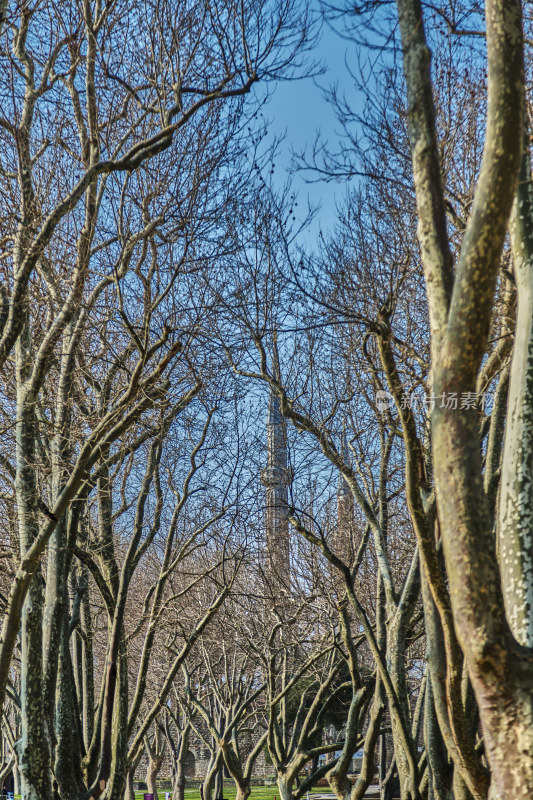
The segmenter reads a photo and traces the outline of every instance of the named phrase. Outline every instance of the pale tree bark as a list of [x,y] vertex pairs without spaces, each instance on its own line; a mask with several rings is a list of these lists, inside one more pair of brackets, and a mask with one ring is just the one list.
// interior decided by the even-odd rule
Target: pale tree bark
[[186,778],[184,762],[184,759],[179,759],[176,766],[175,779],[173,785],[172,800],[184,800],[185,794]]
[[[448,761],[448,751],[442,734],[436,709],[436,702],[441,704],[440,717],[446,720],[448,716],[446,707],[446,678],[447,668],[442,628],[427,580],[423,576],[422,583],[422,593],[424,609],[427,667],[428,671],[425,702],[424,727],[423,731],[427,758],[428,786],[428,800],[447,800],[452,780],[452,768]],[[451,739],[450,726],[444,728]]]
[[[85,752],[89,749],[94,729],[94,714],[91,710],[95,708],[94,685],[93,637],[89,595],[87,591],[82,596],[80,612],[80,627],[82,632],[81,679],[81,690],[79,694],[82,712],[82,722],[84,746]],[[82,567],[82,576],[88,585],[88,571]]]
[[210,757],[202,785],[201,795],[204,800],[218,800],[220,789],[221,780],[220,776],[223,763],[221,749],[217,748],[210,753]]
[[[447,749],[455,765],[473,796],[482,800],[487,797],[489,785],[488,775],[475,751],[475,732],[470,723],[470,715],[464,707],[462,699],[463,655],[456,635],[444,562],[437,546],[439,533],[436,503],[427,478],[428,470],[427,458],[418,435],[414,416],[411,409],[402,402],[403,388],[391,343],[389,324],[384,320],[379,328],[378,345],[382,365],[401,421],[405,450],[406,495],[411,518],[419,545],[425,584],[431,587],[432,598],[426,591],[424,598],[425,619],[428,636],[428,663],[431,674],[433,695],[440,728],[445,740]],[[402,764],[399,759],[398,767],[401,778]]]
[[185,761],[188,750],[191,727],[188,722],[179,733],[179,741],[177,745],[169,737],[169,743],[172,748],[173,762],[173,785],[172,800],[184,800],[185,794],[186,777],[185,770]]
[[17,763],[16,762],[13,768],[14,788],[14,795],[21,795],[21,786],[20,771]]
[[124,795],[124,800],[135,800],[134,778],[135,772],[135,768],[131,767],[127,772],[126,781],[126,785]]
[[381,684],[379,680],[376,683],[373,701],[370,710],[367,729],[363,746],[363,758],[360,772],[352,788],[349,796],[350,800],[363,800],[367,790],[374,776],[376,768],[376,747],[380,735],[385,706]]
[[[526,798],[533,790],[533,686],[532,675],[533,652],[517,642],[505,614],[504,594],[483,478],[477,410],[441,408],[437,403],[432,419],[434,472],[438,507],[454,620],[478,703],[486,753],[492,774],[491,794],[498,793],[503,798]],[[440,239],[436,232],[442,232],[442,219],[429,223],[431,239],[441,241],[435,253],[427,250],[421,237],[432,330],[433,394],[475,392],[477,376],[486,347],[498,268],[518,179],[522,141],[524,103],[523,44],[520,1],[487,0],[485,11],[488,64],[488,109],[483,159],[449,301],[443,287],[449,283],[449,272],[441,269],[448,251],[447,237]],[[408,97],[411,148],[419,220],[427,220],[427,185],[431,188],[442,208],[442,181],[432,181],[431,169],[419,156],[428,153],[434,164],[438,158],[431,107],[429,52],[424,37],[421,7],[417,0],[398,0],[398,5]],[[424,136],[418,123],[422,114],[431,136]]]
[[451,782],[451,771],[446,750],[439,726],[434,706],[431,674],[429,675],[426,688],[424,719],[424,740],[427,757],[428,785],[428,800],[448,800]]
[[516,278],[518,301],[516,327],[510,376],[500,494],[498,528],[498,552],[506,614],[514,636],[521,645],[533,648],[533,398],[533,195],[529,137],[525,134],[524,139],[520,175],[510,225],[514,272]]
[[[23,796],[29,800],[52,800],[52,791],[50,769],[51,747],[50,736],[51,732],[47,724],[46,712],[42,702],[43,690],[43,626],[43,583],[40,569],[36,564],[34,579],[30,581],[23,603],[20,634],[21,652],[21,711],[22,735],[18,745],[18,758]],[[17,470],[15,482],[19,520],[21,559],[25,558],[32,545],[38,537],[37,502],[37,489],[35,475],[34,412],[32,405],[27,403],[27,384],[30,372],[30,353],[29,324],[27,319],[22,336],[17,340],[16,352],[18,372],[18,391]]]
[[[18,765],[17,741],[20,737],[20,701],[18,695],[14,701],[12,696],[12,702],[7,704],[2,723],[2,750],[5,748],[10,755],[9,762],[2,770],[3,777],[11,771],[13,776],[14,792],[15,795],[21,795],[21,790],[20,771]],[[6,757],[4,750],[4,762]]]
[[164,761],[167,742],[163,735],[156,720],[154,736],[151,742],[148,734],[145,738],[145,748],[148,758],[148,763],[146,773],[146,781],[148,788],[148,793],[154,794],[154,800],[158,800],[157,779]]
[[124,800],[135,800],[134,780],[135,776],[135,772],[142,757],[143,753],[143,749],[139,748],[138,754],[134,758],[131,763],[127,772],[126,779],[126,783],[124,793]]

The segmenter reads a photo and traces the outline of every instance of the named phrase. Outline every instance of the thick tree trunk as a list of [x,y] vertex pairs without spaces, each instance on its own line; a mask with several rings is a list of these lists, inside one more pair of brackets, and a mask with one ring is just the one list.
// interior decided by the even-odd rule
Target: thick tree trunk
[[[524,113],[524,84],[522,6],[520,0],[486,0],[485,13],[488,66],[488,103],[483,158],[455,273],[450,262],[439,155],[435,131],[429,51],[424,36],[422,5],[418,0],[397,0],[404,57],[404,72],[407,85],[410,137],[422,253],[430,312],[433,377],[432,395],[451,397],[474,391],[487,346],[496,283],[513,200],[518,182]],[[504,800],[524,800],[533,794],[533,651],[516,642],[504,612],[504,594],[494,540],[492,518],[483,481],[482,449],[479,436],[478,410],[442,408],[437,404],[432,416],[432,445],[437,504],[454,620],[478,703],[486,754],[495,786]],[[529,524],[528,545],[533,532]]]
[[126,784],[124,794],[124,800],[135,800],[134,780],[135,770],[131,768],[127,773],[126,780]]
[[[405,748],[403,732],[400,728],[400,714],[403,721],[403,729],[410,732],[410,723],[409,694],[406,677],[406,663],[405,659],[407,626],[414,610],[414,603],[410,610],[401,612],[399,608],[388,631],[387,665],[399,702],[399,714],[391,714],[391,722],[394,751],[400,786],[402,800],[409,800],[416,797],[415,791],[418,784],[418,775],[412,773],[414,760],[410,766],[409,754]],[[415,744],[411,735],[408,743],[413,754],[416,750]]]
[[[80,622],[82,633],[82,648],[81,669],[82,677],[81,702],[83,713],[83,734],[85,749],[88,753],[94,732],[94,709],[95,705],[94,680],[94,666],[92,644],[92,624],[89,594],[87,590],[82,597],[80,613]],[[83,578],[88,585],[87,569],[83,568],[82,573]]]
[[24,603],[20,638],[21,642],[21,721],[22,735],[18,745],[18,758],[21,777],[21,789],[24,800],[52,800],[50,746],[45,715],[42,702],[42,580],[40,574],[36,572]]
[[379,778],[380,800],[384,800],[384,790],[387,773],[387,748],[386,735],[383,731],[380,736],[379,749],[379,770],[378,774]]
[[251,788],[249,783],[245,783],[241,784],[236,784],[236,800],[247,800],[251,793]]
[[515,638],[522,645],[533,647],[533,414],[533,191],[528,136],[524,139],[520,179],[511,219],[511,240],[518,299],[516,326],[508,398],[508,406],[501,477],[498,534],[499,561],[506,615]]
[[[235,784],[236,794],[236,800],[247,800],[251,792],[250,777],[251,779],[251,770],[243,770],[241,762],[234,747],[226,744],[223,749],[224,764]],[[223,795],[223,784],[220,788]]]
[[167,717],[167,723],[165,727],[165,734],[167,738],[167,742],[171,749],[172,767],[172,800],[184,800],[185,794],[186,777],[185,772],[185,760],[188,750],[191,726],[190,728],[190,723],[185,724],[184,729],[180,729],[176,723],[177,735],[177,745],[174,741],[168,725],[169,721]]
[[[18,744],[18,760],[21,777],[21,787],[24,800],[51,800],[52,794],[51,779],[51,758],[50,735],[43,705],[43,585],[41,569],[36,568],[23,604],[20,635],[21,655],[21,738]],[[35,432],[34,403],[27,385],[31,368],[31,354],[29,324],[27,319],[16,345],[17,389],[16,468],[15,484],[21,557],[25,556],[38,534],[37,488],[35,470]]]
[[216,789],[217,776],[219,775],[222,760],[222,756],[220,750],[213,756],[212,754],[202,786],[203,800],[216,800],[217,796],[214,792]]
[[350,800],[363,800],[366,792],[373,778],[376,768],[376,763],[375,754],[385,707],[382,698],[382,688],[381,683],[378,679],[376,686],[367,730],[363,750],[363,760],[360,773],[350,793]]
[[[61,623],[60,650],[58,665],[57,690],[55,700],[55,713],[54,726],[56,741],[54,767],[54,774],[58,784],[62,800],[77,800],[86,790],[82,780],[81,759],[80,722],[77,708],[75,704],[75,687],[73,683],[73,672],[71,662],[69,643],[69,621],[68,616],[64,615]],[[62,590],[66,593],[66,583]]]
[[127,762],[128,742],[127,731],[128,709],[128,689],[127,656],[125,638],[122,632],[120,638],[117,668],[117,674],[112,721],[111,752],[111,759],[110,774],[106,792],[106,800],[121,800],[124,790],[124,784],[127,772]]
[[[45,604],[44,602],[43,624],[43,701],[49,720],[49,727],[53,728],[57,680],[63,622],[66,616],[68,600],[67,588],[66,549],[66,521],[64,517],[56,527],[49,542],[47,558]],[[59,478],[54,481],[54,491],[56,495],[60,493]],[[58,454],[54,453],[55,458],[60,458]]]
[[[464,672],[464,660],[459,647],[446,647],[443,626],[425,576],[422,581],[428,674],[428,689],[431,706],[427,708],[428,716],[427,721],[428,729],[424,732],[429,737],[426,741],[429,775],[433,777],[433,789],[438,795],[448,792],[453,773],[447,762],[451,757],[455,770],[461,773],[463,779],[478,800],[486,800],[489,786],[489,776],[475,750],[475,742],[478,720],[478,714],[474,697],[470,699],[473,707],[465,708],[462,695]],[[443,742],[441,751],[438,743],[439,735],[434,725],[438,725]]]
[[163,740],[162,746],[158,727],[151,746],[147,739],[147,746],[148,762],[146,776],[146,780],[148,787],[148,792],[154,795],[154,800],[158,800],[157,779],[163,764],[164,758],[166,740]]
[[425,698],[424,723],[424,741],[427,755],[428,789],[427,800],[450,800],[450,794],[453,769],[449,763],[449,759],[439,726],[434,704],[431,672],[427,681]]
[[185,796],[185,790],[186,780],[185,771],[183,763],[183,760],[179,760],[176,768],[175,779],[174,783],[173,788],[172,800],[184,800]]
[[146,781],[148,788],[148,793],[153,794],[155,800],[159,800],[158,796],[157,785],[157,779],[160,769],[160,764],[151,759],[147,768],[146,777]]
[[277,782],[280,795],[280,800],[292,800],[292,795],[293,779],[286,776],[278,774]]
[[472,800],[472,796],[459,771],[455,769],[453,776],[453,787],[449,796],[450,800]]
[[220,800],[223,796],[223,768],[222,763],[220,767],[217,771],[215,776],[213,788],[214,800]]

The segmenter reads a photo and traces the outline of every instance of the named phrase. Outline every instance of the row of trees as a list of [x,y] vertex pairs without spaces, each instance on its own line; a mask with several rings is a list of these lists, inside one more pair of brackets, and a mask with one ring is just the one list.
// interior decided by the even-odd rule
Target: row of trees
[[[399,791],[403,800],[524,799],[533,789],[533,552],[530,510],[531,167],[524,48],[530,23],[519,0],[488,0],[484,8],[454,0],[424,9],[418,1],[374,2],[324,9],[330,23],[375,54],[371,74],[363,61],[351,76],[366,99],[361,113],[335,92],[330,96],[345,135],[340,155],[320,144],[299,158],[300,166],[334,178],[360,176],[331,234],[310,246],[293,224],[295,197],[264,179],[270,161],[255,83],[308,74],[314,30],[307,7],[283,1],[197,3],[81,0],[8,5],[1,43],[2,138],[0,363],[2,378],[1,484],[3,561],[0,707],[3,711],[4,773],[16,766],[24,800],[131,797],[134,773],[144,753],[152,790],[165,758],[170,758],[175,800],[183,799],[186,756],[193,739],[209,754],[202,789],[204,800],[219,798],[223,766],[245,800],[258,762],[266,754],[283,800],[299,800],[323,776],[339,800],[362,798],[378,767],[384,800]],[[283,417],[289,455],[290,560],[264,552],[263,426],[256,423],[269,393]],[[356,783],[349,779],[353,755],[364,750]]]
[[[225,247],[219,235],[230,197],[239,191],[254,163],[254,139],[245,129],[261,101],[247,107],[244,99],[257,81],[291,75],[309,38],[308,19],[288,3],[140,3],[125,1],[9,4],[2,40],[2,167],[2,296],[0,360],[3,382],[2,481],[6,554],[8,558],[0,662],[0,709],[9,696],[21,718],[16,754],[24,798],[122,797],[125,777],[151,724],[165,705],[184,658],[229,591],[242,548],[231,529],[241,479],[233,452],[227,460],[226,381],[215,378],[217,364],[195,334],[208,310],[199,278],[202,261]],[[171,660],[165,683],[149,702],[145,693],[157,641],[168,628]],[[202,591],[202,602],[193,603],[194,591]]]

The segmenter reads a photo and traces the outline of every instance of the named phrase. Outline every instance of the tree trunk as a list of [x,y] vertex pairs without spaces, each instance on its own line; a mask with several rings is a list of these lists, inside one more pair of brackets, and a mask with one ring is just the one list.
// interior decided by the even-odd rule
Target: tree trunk
[[[400,726],[400,713],[404,723],[404,730],[410,732],[410,726],[408,722],[410,715],[408,700],[409,695],[406,678],[405,669],[406,637],[407,625],[412,614],[412,610],[406,615],[396,611],[396,618],[390,626],[388,633],[389,640],[387,652],[387,666],[400,704],[399,715],[391,714],[391,723],[394,752],[398,773],[402,800],[410,800],[413,796],[413,787],[417,786],[418,776],[413,774],[410,765],[409,755],[406,751]],[[415,750],[415,745],[410,736],[409,744],[413,753]]]
[[462,778],[460,773],[458,770],[454,770],[453,779],[453,788],[451,792],[448,796],[451,800],[472,800],[472,796],[466,784]]
[[379,778],[380,800],[384,800],[384,795],[387,772],[387,748],[386,733],[384,732],[380,734],[379,753]]
[[185,794],[185,788],[186,780],[183,759],[179,759],[177,764],[175,776],[175,780],[173,788],[172,800],[184,800]]
[[[94,668],[92,642],[92,624],[89,593],[87,590],[82,596],[80,614],[80,623],[83,634],[82,643],[81,672],[82,676],[81,703],[83,714],[83,733],[85,749],[88,753],[91,743],[94,730],[94,710],[95,705],[94,688]],[[88,585],[87,569],[83,567],[81,575]]]
[[117,678],[115,690],[114,707],[112,719],[111,758],[110,774],[106,794],[106,800],[121,800],[124,789],[124,783],[127,772],[127,750],[128,742],[127,731],[128,709],[128,683],[127,660],[127,649],[123,630],[120,635],[117,669]]
[[[202,786],[203,800],[213,800],[214,794],[213,794],[216,787],[216,780],[219,773],[222,759],[222,755],[219,749],[215,755],[212,754]],[[215,795],[215,800],[216,800],[217,795]]]
[[428,800],[448,800],[450,792],[450,786],[452,775],[452,771],[438,722],[434,704],[431,673],[428,677],[426,688],[424,716],[424,740],[427,757],[428,785]]
[[126,781],[126,785],[124,795],[124,800],[135,800],[134,779],[135,771],[134,767],[127,772]]
[[177,744],[173,741],[168,724],[165,727],[165,734],[167,738],[167,742],[171,749],[172,769],[172,800],[184,800],[184,795],[186,782],[185,767],[185,760],[188,750],[191,726],[188,722],[181,731],[176,723],[178,743]]
[[[52,800],[50,739],[43,704],[43,583],[40,565],[35,571],[23,604],[20,635],[21,655],[21,738],[18,744],[18,760],[21,777],[21,787],[24,800]],[[21,558],[25,556],[38,534],[37,492],[35,469],[35,427],[33,398],[28,396],[27,382],[31,368],[31,355],[29,321],[26,317],[25,325],[16,344],[17,388],[16,467],[15,483]]]
[[[86,791],[82,781],[81,761],[80,722],[74,700],[73,672],[71,662],[69,643],[69,623],[68,616],[64,615],[61,625],[60,650],[58,665],[57,688],[55,703],[55,711],[54,726],[56,741],[54,764],[54,774],[59,786],[59,792],[62,800],[76,800]],[[62,590],[66,592],[66,584]]]
[[286,776],[278,774],[277,782],[279,790],[280,796],[280,800],[292,800],[292,790],[293,780],[286,777]]
[[242,784],[236,784],[236,800],[247,800],[251,793],[251,788],[249,783],[244,783]]
[[375,755],[377,742],[380,735],[381,721],[382,721],[385,708],[382,698],[382,687],[381,682],[378,678],[375,689],[368,726],[365,738],[363,753],[363,760],[360,773],[350,793],[350,800],[362,800],[371,782],[374,775],[376,766]]
[[153,742],[151,744],[148,737],[145,738],[145,747],[148,759],[146,778],[149,793],[153,794],[154,800],[158,800],[157,783],[157,778],[163,764],[166,747],[166,739],[161,739],[161,730],[156,723]]
[[[525,111],[522,12],[520,0],[488,0],[485,4],[486,37],[488,64],[488,98],[483,158],[455,273],[451,268],[433,107],[429,50],[425,40],[420,0],[398,0],[408,99],[409,128],[421,243],[430,315],[433,379],[432,394],[437,397],[475,393],[478,374],[487,349],[495,291],[510,214],[518,183]],[[437,404],[432,415],[432,439],[434,474],[439,519],[455,625],[478,703],[485,748],[493,782],[504,800],[521,800],[533,794],[533,652],[517,643],[504,612],[504,588],[496,554],[492,517],[484,485],[479,410],[442,408]],[[527,546],[531,545],[532,525],[528,523]]]
[[52,794],[50,760],[50,746],[42,702],[42,577],[38,572],[33,579],[24,602],[21,631],[21,719],[22,735],[18,745],[18,757],[21,779],[21,789],[24,800],[51,800]]
[[160,769],[160,765],[156,761],[150,760],[149,764],[147,768],[146,777],[146,781],[148,788],[148,793],[153,794],[154,800],[158,800],[157,783],[157,777],[159,773]]
[[216,773],[213,788],[214,800],[220,800],[223,796],[223,768],[222,763]]
[[506,615],[515,638],[521,645],[533,647],[533,524],[531,513],[533,502],[533,483],[531,476],[533,469],[533,219],[533,190],[531,186],[531,165],[529,151],[529,139],[525,135],[524,140],[520,179],[510,224],[513,262],[517,286],[517,316],[508,397],[508,405],[501,476],[498,530],[499,561]]
[[21,796],[21,788],[20,771],[17,762],[16,760],[13,769],[14,793],[15,796]]

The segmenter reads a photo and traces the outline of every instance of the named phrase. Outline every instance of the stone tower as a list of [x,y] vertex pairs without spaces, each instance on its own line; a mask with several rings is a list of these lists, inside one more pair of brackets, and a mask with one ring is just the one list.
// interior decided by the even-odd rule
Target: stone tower
[[267,418],[267,464],[261,473],[262,481],[266,488],[266,514],[265,525],[266,531],[265,566],[266,575],[274,590],[288,589],[290,569],[289,524],[286,518],[288,503],[288,488],[291,478],[291,472],[288,466],[286,422],[280,410],[279,399],[270,391]]

